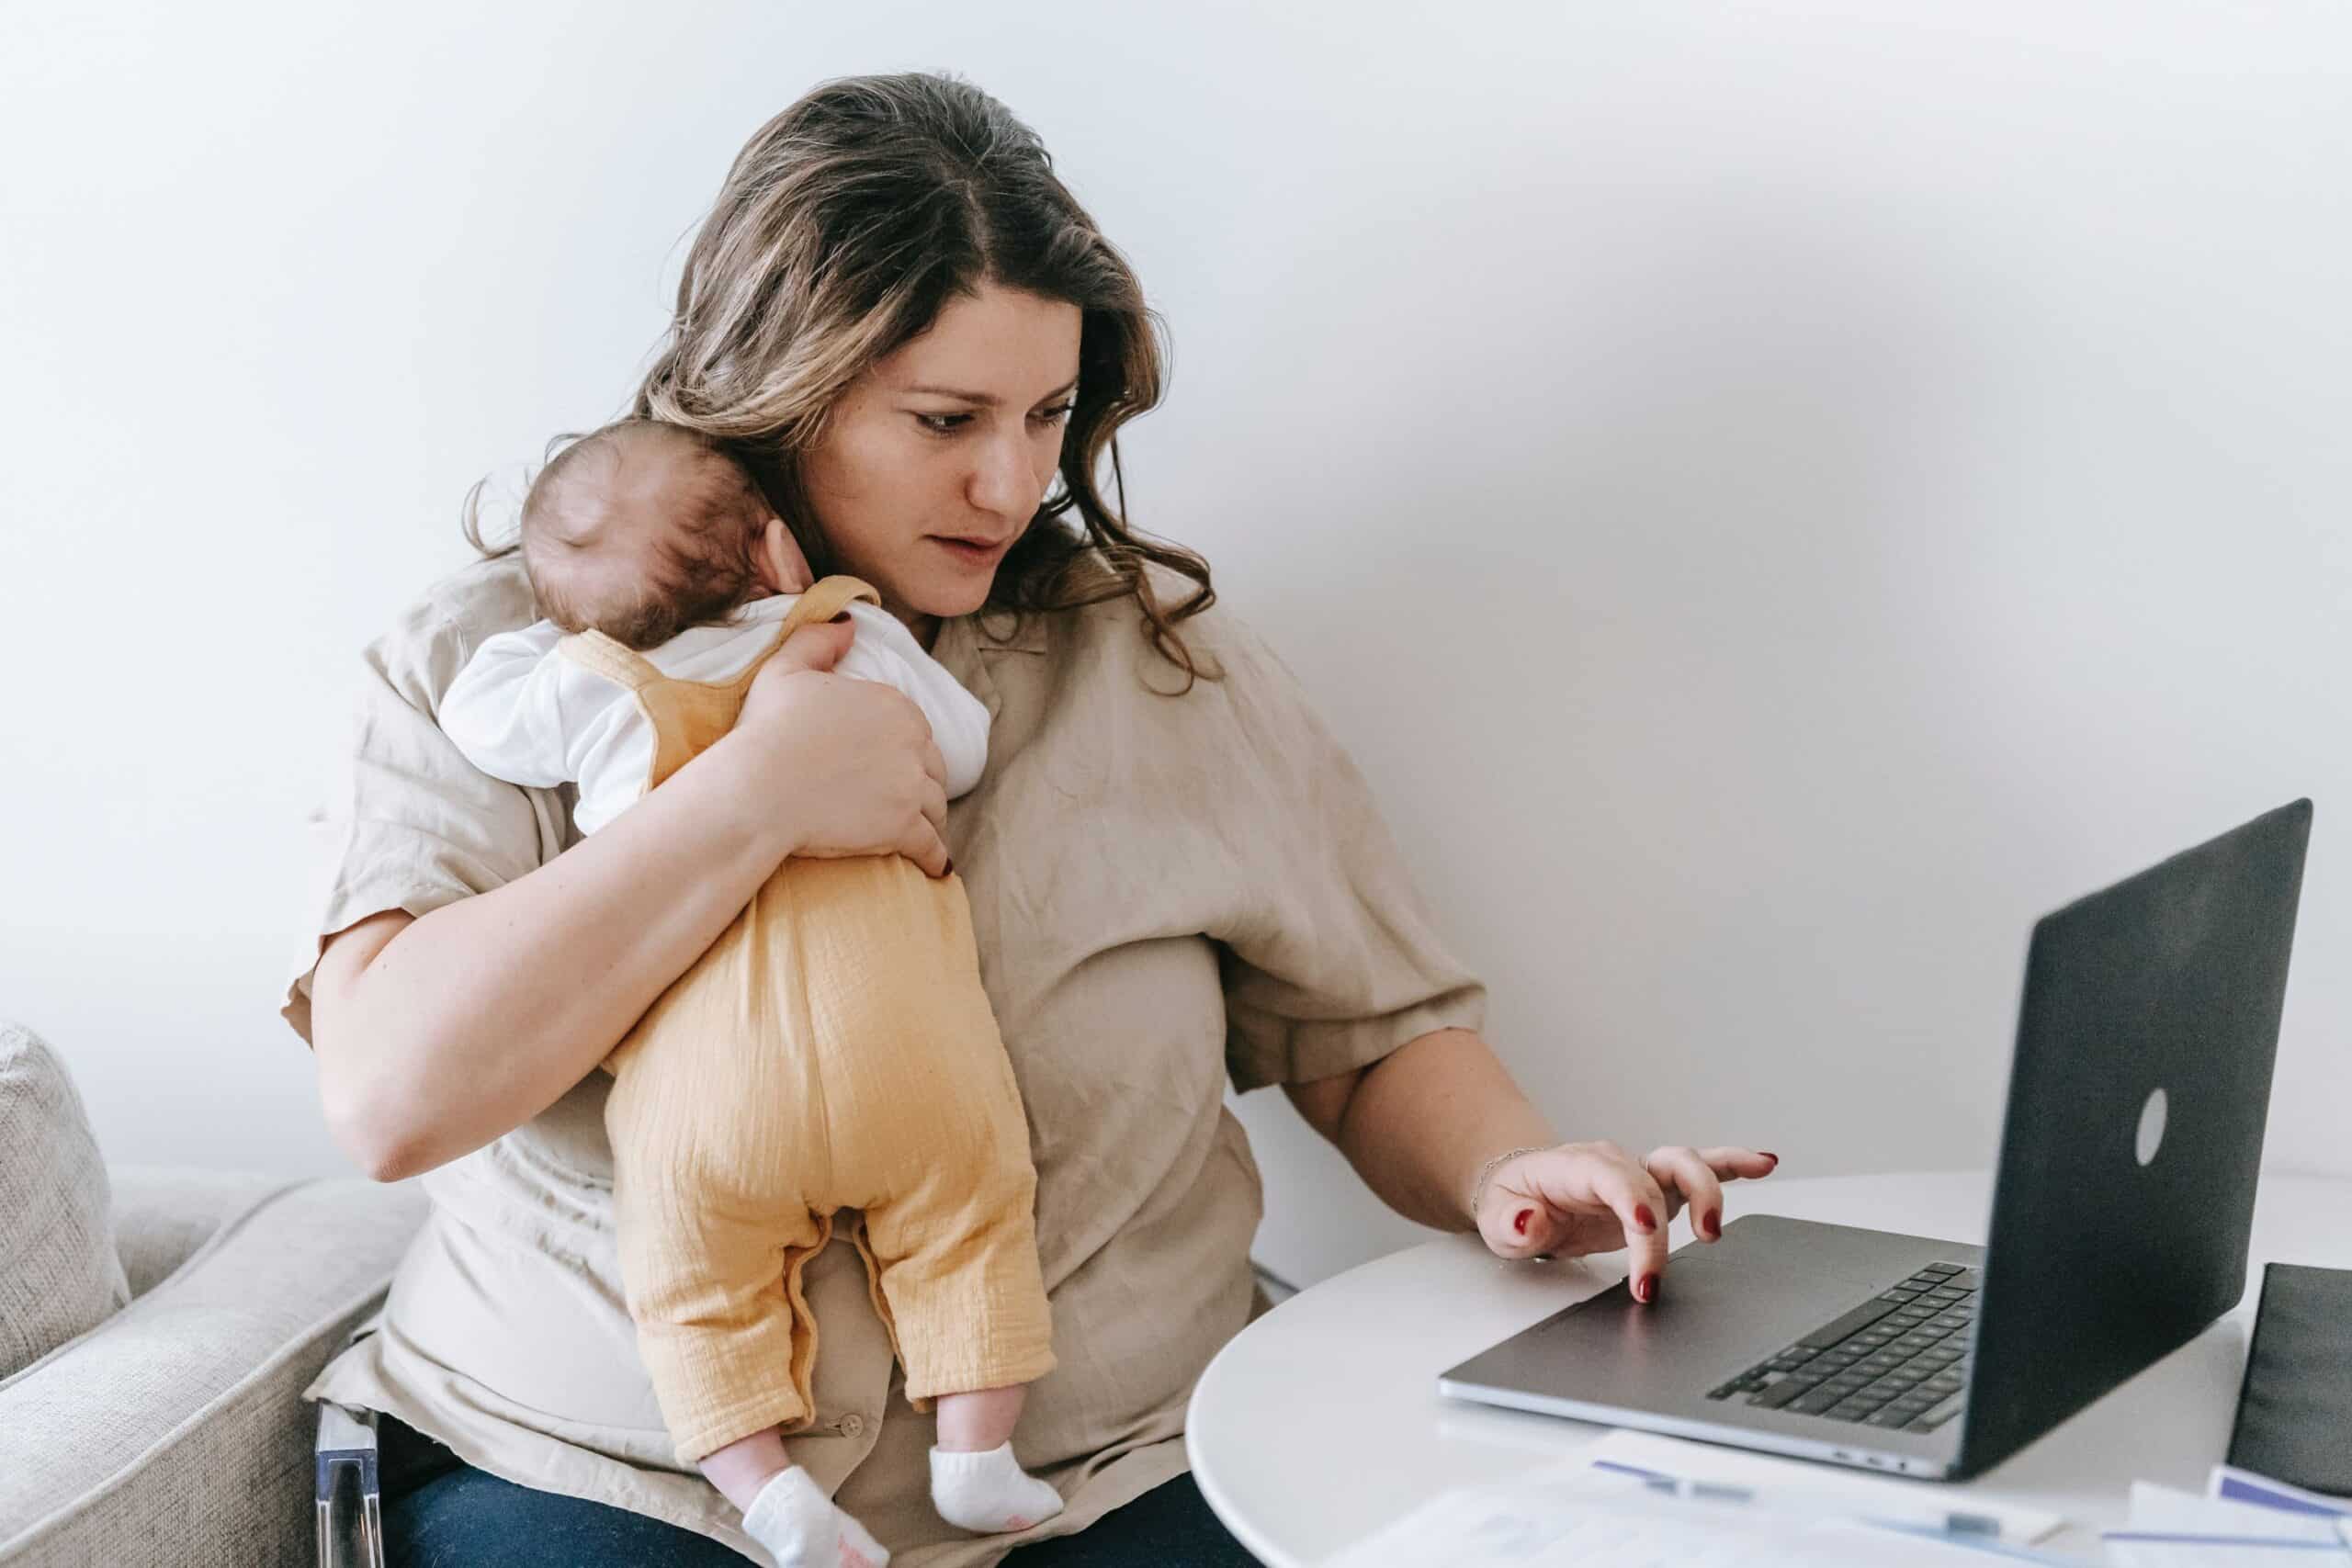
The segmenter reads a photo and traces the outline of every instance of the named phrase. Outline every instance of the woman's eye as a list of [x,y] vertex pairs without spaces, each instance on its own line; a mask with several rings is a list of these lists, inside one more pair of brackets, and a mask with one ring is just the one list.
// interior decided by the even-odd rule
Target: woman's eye
[[[914,412],[913,416],[924,430],[938,435],[950,435],[969,423],[973,417],[970,413],[940,414]],[[1073,411],[1075,404],[1063,404],[1037,412],[1030,417],[1043,423],[1057,423],[1066,420]]]

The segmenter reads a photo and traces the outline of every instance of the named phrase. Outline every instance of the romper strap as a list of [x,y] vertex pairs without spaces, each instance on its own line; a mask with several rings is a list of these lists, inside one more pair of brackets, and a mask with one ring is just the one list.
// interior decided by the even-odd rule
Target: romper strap
[[555,651],[571,661],[618,684],[633,693],[641,692],[646,685],[665,679],[657,665],[606,634],[593,628],[566,636],[558,642]]
[[773,643],[739,679],[747,684],[769,658],[778,651],[796,631],[806,626],[825,624],[844,612],[852,603],[861,601],[879,606],[879,593],[864,581],[846,575],[833,575],[818,581],[801,594],[780,625]]
[[[780,624],[769,647],[731,682],[688,682],[721,686],[748,685],[761,666],[801,626],[828,622],[859,600],[879,605],[878,592],[861,580],[842,574],[823,579],[801,594]],[[644,656],[601,631],[593,628],[562,637],[555,650],[573,662],[639,694],[649,685],[671,679]]]

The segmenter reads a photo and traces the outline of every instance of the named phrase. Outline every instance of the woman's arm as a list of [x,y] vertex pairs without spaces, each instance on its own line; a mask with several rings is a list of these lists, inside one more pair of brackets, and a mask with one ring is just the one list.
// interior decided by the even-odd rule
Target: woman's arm
[[[1693,1235],[1706,1243],[1720,1238],[1724,1182],[1770,1175],[1778,1156],[1742,1148],[1660,1147],[1638,1162],[1612,1143],[1561,1144],[1480,1036],[1465,1029],[1425,1033],[1354,1073],[1284,1087],[1304,1117],[1340,1148],[1374,1192],[1407,1218],[1446,1231],[1476,1230],[1492,1251],[1508,1258],[1628,1249],[1628,1272],[1638,1299],[1652,1300],[1667,1259],[1666,1226],[1686,1202],[1694,1209]],[[1480,1189],[1477,1175],[1490,1160],[1514,1150],[1521,1152],[1495,1165]]]
[[[1476,1229],[1491,1251],[1507,1258],[1628,1248],[1637,1292],[1665,1264],[1665,1225],[1681,1201],[1694,1205],[1699,1235],[1711,1241],[1724,1179],[1766,1174],[1771,1160],[1744,1150],[1659,1149],[1639,1163],[1611,1143],[1562,1145],[1476,1032],[1485,990],[1446,952],[1430,910],[1411,886],[1362,775],[1272,651],[1238,623],[1222,616],[1201,623],[1217,633],[1223,704],[1206,710],[1230,721],[1203,747],[1222,752],[1230,780],[1209,798],[1228,815],[1217,827],[1225,841],[1251,845],[1235,903],[1206,933],[1220,943],[1227,1016],[1227,1061],[1238,1090],[1281,1081],[1306,1119],[1340,1149],[1374,1192],[1406,1218],[1445,1230]],[[1396,1047],[1389,1043],[1408,1027],[1422,1031]]]
[[1514,1147],[1548,1146],[1559,1140],[1478,1034],[1458,1028],[1422,1035],[1367,1066],[1332,1077],[1283,1086],[1304,1118],[1343,1153],[1372,1190],[1397,1213],[1443,1232],[1476,1228],[1468,1207],[1476,1170],[1488,1157]]
[[943,766],[919,711],[899,694],[868,682],[803,671],[829,668],[846,641],[846,628],[808,628],[763,671],[736,728],[606,827],[526,876],[415,919],[398,909],[370,916],[329,941],[313,982],[312,1021],[325,1114],[338,1143],[374,1178],[397,1180],[464,1155],[533,1118],[595,1067],[647,1008],[707,947],[786,855],[904,852],[935,874],[944,872]]

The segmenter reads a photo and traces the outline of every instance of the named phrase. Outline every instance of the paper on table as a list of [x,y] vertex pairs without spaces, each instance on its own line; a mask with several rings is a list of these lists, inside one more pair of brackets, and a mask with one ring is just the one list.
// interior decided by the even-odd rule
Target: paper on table
[[2057,1530],[2065,1521],[2054,1513],[2000,1502],[1932,1483],[1878,1477],[1839,1467],[1811,1463],[1627,1429],[1617,1429],[1568,1457],[1572,1462],[1600,1469],[1665,1474],[1677,1479],[1751,1489],[1759,1504],[1785,1499],[1792,1505],[1853,1517],[1901,1519],[1937,1529],[1951,1517],[2010,1544],[2031,1543]]
[[2102,1533],[2107,1568],[2238,1568],[2277,1562],[2283,1568],[2352,1568],[2352,1549],[2342,1537],[2341,1519],[2213,1498],[2145,1483],[2133,1483],[2128,1527]]
[[1984,1568],[1992,1561],[2054,1562],[2016,1547],[1981,1539],[1973,1543],[1916,1536],[1836,1518],[1796,1517],[1736,1502],[1677,1500],[1657,1496],[1635,1482],[1610,1479],[1571,1461],[1513,1476],[1506,1482],[1449,1490],[1388,1527],[1325,1561],[1328,1568],[1576,1568],[1604,1562],[1615,1568]]
[[2352,1517],[2352,1499],[2339,1498],[2299,1488],[2245,1470],[2224,1464],[2214,1466],[2209,1475],[2207,1497],[2256,1505],[2266,1508],[2316,1515]]

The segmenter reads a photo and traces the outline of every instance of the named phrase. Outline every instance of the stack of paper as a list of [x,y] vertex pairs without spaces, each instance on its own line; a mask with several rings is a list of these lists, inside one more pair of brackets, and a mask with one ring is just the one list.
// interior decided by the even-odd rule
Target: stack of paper
[[2024,1547],[2063,1522],[2050,1514],[1957,1499],[1928,1488],[1632,1432],[1617,1432],[1566,1461],[1487,1485],[1454,1489],[1328,1561],[1324,1568],[1577,1568],[1600,1562],[1627,1568],[1987,1568],[1995,1560],[2058,1562]]
[[2102,1534],[2107,1568],[2261,1568],[2275,1563],[2283,1568],[2352,1568],[2352,1502],[2324,1497],[2225,1466],[2216,1466],[2203,1496],[2145,1483],[2134,1484],[2128,1527]]
[[[1990,1568],[1996,1560],[2079,1567],[2081,1558],[2053,1556],[2031,1547],[2064,1522],[2053,1514],[1993,1501],[1980,1494],[1889,1480],[1621,1429],[1565,1460],[1486,1485],[1453,1489],[1327,1561],[1323,1568],[1573,1568],[1605,1562],[1615,1568]],[[2141,1482],[2132,1488],[2129,1525],[2102,1534],[2105,1568],[2352,1568],[2352,1501],[2321,1496],[2224,1466],[2215,1466],[2203,1496]]]
[[1449,1491],[1395,1524],[1329,1560],[1324,1568],[1577,1568],[1606,1562],[1615,1568],[1984,1568],[1996,1558],[2053,1563],[2059,1561],[1998,1543],[1925,1537],[1850,1521],[1785,1515],[1735,1503],[1664,1499],[1640,1488],[1607,1485],[1571,1465],[1551,1473],[1522,1474],[1504,1483]]
[[1780,1509],[1854,1517],[1926,1531],[2000,1540],[2015,1546],[2041,1540],[2065,1523],[2058,1514],[1942,1487],[1626,1429],[1617,1429],[1572,1455],[1571,1462],[1603,1474],[1632,1477],[1657,1491],[1699,1497],[1731,1495]]

